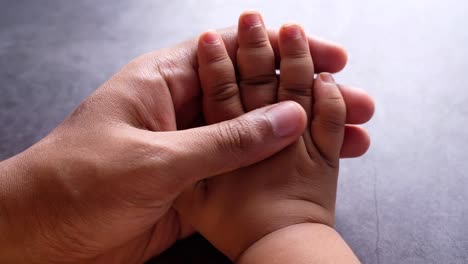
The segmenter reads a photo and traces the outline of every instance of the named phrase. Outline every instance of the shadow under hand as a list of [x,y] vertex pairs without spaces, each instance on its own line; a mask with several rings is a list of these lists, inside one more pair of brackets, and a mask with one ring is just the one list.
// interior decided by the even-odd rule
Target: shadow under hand
[[195,234],[184,240],[178,242],[173,246],[159,256],[148,261],[146,264],[231,264],[232,262],[225,256],[215,248],[205,239],[199,234]]

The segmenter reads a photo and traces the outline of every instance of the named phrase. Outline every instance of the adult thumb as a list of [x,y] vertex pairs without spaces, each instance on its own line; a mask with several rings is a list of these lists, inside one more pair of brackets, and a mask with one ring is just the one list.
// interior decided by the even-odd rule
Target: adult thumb
[[307,122],[305,112],[299,104],[291,101],[287,101],[255,110],[231,120],[212,125],[174,132],[156,132],[158,144],[163,144],[165,149],[169,151],[164,159],[164,169],[171,178],[182,185],[190,184],[202,179],[227,172],[256,163],[271,156],[297,140],[304,130]]

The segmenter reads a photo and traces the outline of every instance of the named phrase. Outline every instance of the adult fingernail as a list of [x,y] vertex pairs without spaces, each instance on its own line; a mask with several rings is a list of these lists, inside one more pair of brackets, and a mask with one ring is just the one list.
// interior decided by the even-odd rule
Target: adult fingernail
[[203,34],[202,39],[206,44],[216,44],[220,42],[220,39],[217,33],[215,32],[210,31]]
[[248,13],[250,14],[245,14],[242,19],[243,23],[247,26],[256,26],[261,24],[261,19],[259,14],[255,13]]
[[320,72],[319,77],[323,82],[328,83],[335,83],[334,79],[330,73],[321,73]]
[[304,111],[300,105],[296,103],[291,101],[287,101],[275,105],[271,108],[266,111],[265,114],[270,121],[272,125],[274,135],[278,137],[287,137],[298,134],[302,133],[303,126],[304,120]]
[[285,24],[287,25],[283,25],[283,30],[287,38],[294,39],[302,36],[302,29],[299,25],[295,24]]

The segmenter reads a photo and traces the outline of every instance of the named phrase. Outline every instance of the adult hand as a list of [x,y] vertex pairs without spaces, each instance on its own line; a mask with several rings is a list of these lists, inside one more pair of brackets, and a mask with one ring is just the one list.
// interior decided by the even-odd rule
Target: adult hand
[[[196,55],[197,39],[195,38],[174,47],[144,55],[137,60],[141,67],[148,69],[157,68],[166,82],[170,90],[177,119],[177,129],[184,129],[204,124],[201,103],[201,89],[198,74],[198,61]],[[345,158],[359,157],[367,151],[370,141],[368,133],[358,125],[366,122],[372,117],[374,110],[374,104],[372,98],[362,90],[345,84],[338,84],[340,90],[345,101],[347,110],[345,134],[340,157]],[[314,63],[314,69],[316,73],[325,72],[335,73],[343,69],[347,62],[347,54],[343,47],[316,37],[308,36],[309,47]],[[236,65],[237,39],[237,27],[231,27],[219,31],[231,60]],[[278,44],[278,31],[269,29],[268,32],[270,41],[275,54],[277,70],[280,65],[280,54]]]
[[[303,131],[305,119],[302,112],[280,105],[257,110],[230,121],[210,126],[188,129],[204,123],[197,118],[201,115],[200,89],[198,80],[194,40],[173,48],[142,56],[126,66],[92,95],[62,124],[43,140],[24,152],[0,164],[0,259],[1,263],[140,263],[165,250],[177,240],[191,233],[191,228],[180,221],[171,203],[184,188],[199,180],[251,164],[270,156],[296,140]],[[342,49],[311,38],[311,50],[319,70],[333,72],[343,67],[346,57]],[[371,117],[372,103],[367,95],[344,88],[342,92],[347,101],[350,123],[360,123]],[[362,147],[360,151],[348,152],[346,156],[356,156],[368,147],[367,134],[358,128],[348,144]],[[229,50],[233,53],[236,47],[235,33],[232,29],[222,32]],[[272,33],[273,44],[276,35]]]

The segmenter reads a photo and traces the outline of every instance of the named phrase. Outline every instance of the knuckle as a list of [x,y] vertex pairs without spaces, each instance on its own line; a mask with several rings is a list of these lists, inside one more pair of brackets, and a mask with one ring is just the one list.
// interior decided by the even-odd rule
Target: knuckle
[[312,92],[311,85],[306,84],[302,83],[283,83],[279,93],[280,94],[288,96],[288,95],[292,95],[295,97],[299,96],[300,97],[305,97],[309,98],[312,97]]
[[228,57],[224,52],[214,51],[211,53],[210,53],[206,60],[206,64],[220,64],[224,65],[225,64],[230,63],[230,59]]
[[271,47],[270,46],[270,44],[269,39],[263,36],[258,36],[248,40],[246,43],[247,48],[262,49]]
[[241,78],[240,82],[239,80],[240,86],[255,86],[274,85],[276,88],[278,81],[277,77],[275,73],[271,73],[273,74],[260,75],[252,76]]
[[342,99],[337,97],[338,98],[329,98],[321,102],[317,103],[317,115],[321,117],[321,122],[325,129],[331,132],[336,133],[342,132],[344,129],[346,117],[346,109],[344,103]]
[[232,82],[227,81],[227,82],[216,83],[213,89],[209,89],[208,93],[206,94],[211,100],[216,101],[226,101],[237,96],[239,92],[236,84]]
[[[131,139],[130,143],[125,150],[125,154],[119,154],[123,158],[118,158],[114,167],[123,166],[118,164],[124,164],[128,171],[133,175],[132,179],[135,190],[132,194],[126,194],[127,200],[141,205],[147,204],[152,205],[151,200],[162,198],[159,195],[173,194],[179,192],[184,185],[184,179],[177,177],[170,177],[167,171],[175,171],[174,166],[179,155],[177,149],[166,144],[162,141],[156,140],[150,143],[134,135]],[[127,188],[122,191],[127,191]]]
[[344,129],[344,122],[341,122],[341,120],[337,120],[335,117],[331,117],[325,118],[322,120],[322,124],[326,130],[330,132],[331,133],[339,133],[343,131]]
[[[284,95],[292,95],[302,97],[306,97],[310,98],[313,94],[313,73],[308,71],[304,71],[304,68],[293,67],[288,67],[287,71],[294,73],[292,74],[283,75],[280,72],[280,92]],[[309,68],[312,69],[312,67]]]
[[222,152],[229,152],[240,159],[243,154],[252,146],[255,140],[255,132],[252,128],[248,121],[241,120],[237,120],[233,122],[228,122],[223,126],[219,126],[219,131],[220,139],[219,146]]
[[311,56],[309,50],[308,50],[295,49],[288,52],[286,52],[285,59],[302,60],[311,60]]

